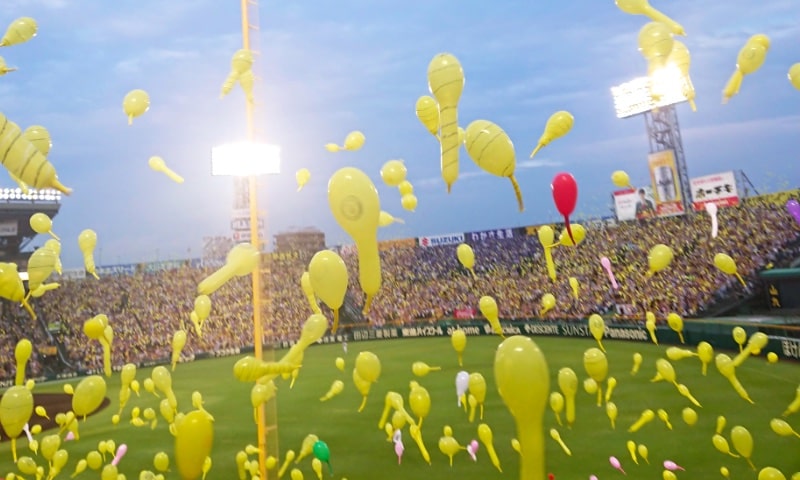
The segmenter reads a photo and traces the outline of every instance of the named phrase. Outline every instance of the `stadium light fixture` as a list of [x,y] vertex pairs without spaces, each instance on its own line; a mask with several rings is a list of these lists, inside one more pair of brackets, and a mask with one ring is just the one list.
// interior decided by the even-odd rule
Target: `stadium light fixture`
[[[640,114],[657,108],[684,102],[688,100],[685,92],[689,91],[691,87],[688,80],[676,66],[670,65],[655,71],[649,76],[636,78],[630,81],[611,88],[617,118],[625,118]],[[659,96],[658,100],[653,99],[653,94]]]
[[0,191],[0,201],[27,201],[50,202],[59,203],[62,197],[61,193],[52,189],[45,189],[39,190],[33,189],[29,189],[27,194],[23,192],[20,188],[2,188]]
[[275,174],[280,174],[280,147],[268,144],[249,142],[240,142],[227,144],[212,148],[212,176],[243,176]]

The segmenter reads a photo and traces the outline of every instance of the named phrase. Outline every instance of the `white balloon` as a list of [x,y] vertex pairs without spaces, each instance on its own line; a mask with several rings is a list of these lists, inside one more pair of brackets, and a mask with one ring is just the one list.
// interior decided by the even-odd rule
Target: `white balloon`
[[458,402],[458,406],[461,407],[462,405],[461,401],[461,397],[465,395],[468,389],[469,377],[469,373],[465,371],[459,371],[456,376],[456,386]]
[[712,227],[711,232],[711,237],[716,238],[718,234],[718,221],[717,217],[718,209],[717,204],[710,202],[705,204],[705,208],[707,212],[711,218]]

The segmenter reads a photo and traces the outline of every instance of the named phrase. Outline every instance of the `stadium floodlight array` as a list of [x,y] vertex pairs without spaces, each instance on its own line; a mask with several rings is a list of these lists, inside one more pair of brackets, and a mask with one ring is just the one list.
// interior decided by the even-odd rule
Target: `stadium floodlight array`
[[[688,101],[686,94],[691,88],[688,80],[677,67],[671,65],[654,72],[651,76],[639,77],[615,87],[611,88],[617,118],[626,118],[659,108]],[[657,93],[661,97],[656,101],[652,95]]]
[[0,201],[11,202],[19,201],[20,202],[60,203],[63,194],[53,189],[44,189],[38,190],[30,188],[26,194],[19,188],[2,188],[0,191]]
[[232,143],[212,148],[212,176],[242,176],[280,174],[280,146],[249,142],[240,143]]

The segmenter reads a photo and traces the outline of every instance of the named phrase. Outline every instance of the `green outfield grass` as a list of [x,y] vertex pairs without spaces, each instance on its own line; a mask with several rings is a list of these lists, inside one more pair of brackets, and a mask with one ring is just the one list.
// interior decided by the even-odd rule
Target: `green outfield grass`
[[[340,345],[313,346],[306,353],[303,368],[293,390],[286,381],[278,380],[279,393],[277,399],[281,456],[289,449],[299,450],[302,439],[311,432],[329,444],[335,479],[473,479],[518,478],[518,458],[509,441],[515,436],[515,424],[498,394],[493,376],[494,352],[501,339],[494,337],[469,337],[463,370],[482,373],[488,382],[485,421],[493,428],[495,445],[504,473],[494,470],[482,444],[475,464],[464,451],[457,455],[452,469],[437,445],[444,424],[452,426],[455,438],[463,445],[477,438],[477,427],[456,404],[455,375],[460,369],[448,338],[439,338],[351,343],[346,355]],[[547,436],[547,468],[559,480],[585,479],[594,473],[601,479],[623,477],[609,466],[608,457],[615,454],[623,463],[629,478],[661,478],[661,462],[668,458],[687,468],[677,478],[706,479],[720,478],[719,467],[728,466],[732,479],[757,478],[743,459],[723,455],[714,449],[711,441],[718,415],[727,416],[726,438],[735,424],[747,427],[755,439],[753,460],[757,467],[776,466],[788,476],[800,469],[800,438],[776,436],[769,428],[770,419],[779,416],[793,399],[800,376],[796,363],[768,364],[763,357],[749,358],[736,374],[755,402],[752,406],[740,398],[712,364],[704,378],[696,357],[674,362],[679,382],[686,384],[701,404],[698,423],[691,428],[681,420],[681,409],[692,405],[669,384],[649,382],[655,373],[655,360],[664,354],[666,347],[631,342],[605,341],[611,374],[619,381],[612,398],[620,410],[616,430],[612,430],[604,409],[596,407],[596,398],[580,390],[577,397],[577,416],[574,428],[558,427],[550,409],[545,414],[545,428],[557,427],[573,454],[570,458]],[[235,453],[255,441],[255,427],[249,397],[250,385],[235,381],[231,369],[238,357],[206,360],[179,365],[172,378],[181,411],[191,411],[191,393],[196,390],[203,394],[206,409],[215,416],[215,438],[209,479],[236,479]],[[77,461],[102,440],[113,439],[130,447],[119,469],[130,479],[136,479],[141,469],[152,469],[153,454],[164,450],[172,461],[173,441],[162,418],[155,430],[128,424],[132,406],[158,408],[158,399],[143,391],[140,398],[132,397],[118,426],[112,426],[111,417],[118,409],[119,374],[107,380],[111,406],[80,424],[81,440],[64,444],[71,457],[64,472],[57,478],[69,478]],[[404,432],[405,456],[398,466],[392,445],[378,426],[386,392],[395,390],[407,398],[409,381],[414,380],[410,364],[416,360],[443,367],[418,381],[431,392],[432,409],[423,426],[423,435],[433,463],[426,465],[406,428]],[[581,362],[584,350],[597,345],[592,339],[534,338],[546,355],[551,377],[551,389],[557,389],[556,374],[565,365],[575,370],[581,383],[587,376]],[[376,353],[382,361],[382,375],[372,389],[366,408],[358,414],[360,398],[350,379],[355,356],[365,349]],[[626,431],[645,408],[667,410],[674,428],[670,431],[658,418],[632,435]],[[625,448],[627,439],[648,445],[650,464],[635,465]],[[345,392],[324,404],[318,401],[336,378],[345,381]],[[9,442],[0,443],[0,475],[12,470]],[[631,376],[632,353],[639,352],[645,357],[639,375]],[[63,383],[38,384],[36,392],[60,391]],[[299,465],[307,479],[314,478],[309,457]],[[336,369],[334,360],[339,355],[347,361],[345,374]],[[30,455],[24,435],[19,442],[21,455]],[[800,413],[786,420],[800,431]],[[98,472],[87,472],[76,478],[99,478]],[[136,376],[141,382],[151,370],[140,369]],[[178,478],[173,462],[173,470],[166,478]]]

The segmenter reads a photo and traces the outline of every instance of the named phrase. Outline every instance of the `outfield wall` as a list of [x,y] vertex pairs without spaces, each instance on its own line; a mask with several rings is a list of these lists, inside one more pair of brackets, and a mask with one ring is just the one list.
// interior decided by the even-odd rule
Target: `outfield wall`
[[[770,340],[762,355],[772,351],[782,359],[800,359],[800,328],[789,325],[773,325],[746,323],[743,318],[737,323],[703,322],[685,321],[683,335],[686,348],[692,348],[702,341],[708,342],[717,350],[738,351],[739,347],[732,338],[732,329],[736,326],[742,326],[749,336],[756,332],[761,331],[767,334]],[[357,328],[347,332],[335,335],[327,335],[320,340],[321,344],[340,343],[344,341],[362,341],[407,338],[441,337],[450,336],[453,330],[460,328],[469,336],[493,335],[491,327],[486,321],[474,321],[452,320],[426,325],[399,327],[367,328]],[[501,322],[504,335],[553,336],[575,338],[593,338],[586,322],[528,321]],[[649,332],[642,326],[631,324],[608,324],[603,339],[650,342]],[[655,332],[660,344],[673,345],[680,345],[680,339],[677,333],[666,326],[659,326]],[[295,342],[280,342],[275,348],[288,348]]]
[[[685,321],[683,334],[686,348],[692,348],[702,341],[707,341],[717,350],[738,351],[739,347],[732,338],[732,329],[736,326],[743,326],[748,336],[760,330],[769,336],[769,343],[762,353],[774,352],[783,360],[800,360],[800,327],[793,325],[783,325],[759,323],[754,319],[731,318],[727,321]],[[409,338],[449,337],[453,330],[460,328],[469,336],[484,336],[493,335],[491,327],[486,321],[445,320],[435,324],[395,327],[343,329],[335,335],[326,335],[318,343],[323,344]],[[522,321],[501,322],[504,335],[553,336],[569,338],[592,338],[587,322]],[[643,326],[632,324],[608,324],[603,339],[643,342],[650,342],[649,334]],[[254,349],[250,346],[214,352],[199,352],[190,356],[182,356],[181,363],[207,358],[231,356],[252,353]],[[679,345],[680,341],[677,333],[665,326],[658,326],[656,334],[660,344]],[[58,380],[103,373],[101,371],[88,370],[74,374],[34,378],[36,382]],[[139,363],[137,369],[170,364],[170,358],[166,358]],[[273,345],[277,349],[286,349],[295,343],[286,341]],[[0,389],[13,385],[13,380],[0,381]],[[122,366],[116,366],[113,371],[119,372]]]

